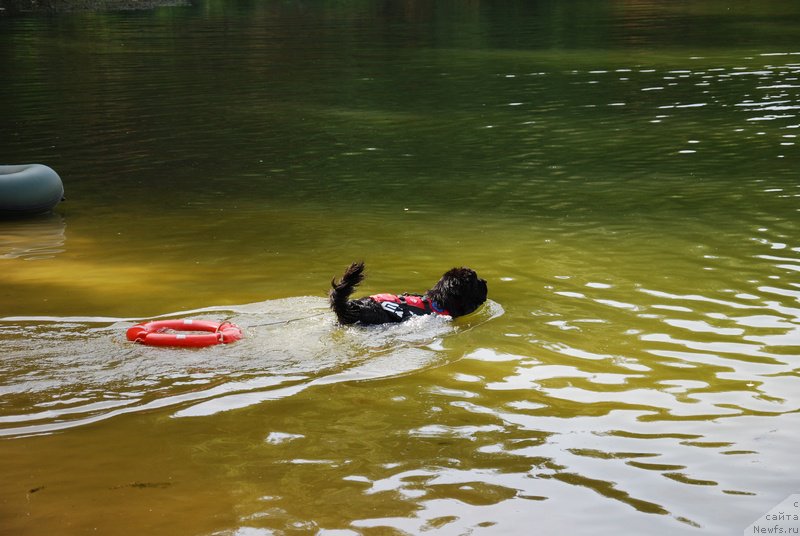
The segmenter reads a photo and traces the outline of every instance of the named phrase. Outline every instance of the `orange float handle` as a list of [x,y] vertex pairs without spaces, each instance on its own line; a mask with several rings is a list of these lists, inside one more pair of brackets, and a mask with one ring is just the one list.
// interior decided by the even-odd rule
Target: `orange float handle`
[[[241,329],[236,325],[226,322],[220,323],[209,321],[189,319],[155,321],[138,324],[128,329],[126,335],[128,340],[150,346],[201,347],[230,343],[240,340],[243,336]],[[204,332],[202,333],[172,333],[167,330],[182,332]]]

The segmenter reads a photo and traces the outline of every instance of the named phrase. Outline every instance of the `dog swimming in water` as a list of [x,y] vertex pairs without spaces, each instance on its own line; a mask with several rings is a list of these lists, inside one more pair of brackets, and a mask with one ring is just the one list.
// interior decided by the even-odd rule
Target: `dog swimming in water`
[[355,262],[349,266],[338,281],[334,278],[331,283],[332,287],[329,294],[330,306],[341,324],[377,324],[401,322],[416,316],[433,314],[450,316],[454,318],[472,313],[480,307],[487,299],[487,282],[479,277],[471,268],[454,268],[446,272],[434,286],[423,294],[378,294],[353,300],[349,299],[355,289],[364,279],[364,262]]

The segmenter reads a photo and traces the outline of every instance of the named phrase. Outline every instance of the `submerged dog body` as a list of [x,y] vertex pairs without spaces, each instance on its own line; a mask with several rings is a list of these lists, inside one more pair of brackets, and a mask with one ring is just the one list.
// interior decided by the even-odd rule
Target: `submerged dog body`
[[485,280],[479,278],[475,272],[468,268],[454,268],[445,273],[435,286],[423,294],[379,294],[353,300],[349,299],[355,289],[364,279],[364,263],[360,262],[349,265],[339,282],[334,278],[329,296],[331,309],[335,312],[340,323],[351,324],[359,322],[363,324],[378,324],[403,321],[416,316],[432,314],[448,315],[454,318],[472,313],[487,300],[487,285]]

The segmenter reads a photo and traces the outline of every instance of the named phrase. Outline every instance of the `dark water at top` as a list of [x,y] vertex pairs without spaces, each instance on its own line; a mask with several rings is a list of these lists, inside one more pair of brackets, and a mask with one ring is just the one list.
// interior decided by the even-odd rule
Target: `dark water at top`
[[[15,534],[179,534],[257,536],[272,534],[736,534],[797,489],[798,387],[800,356],[800,162],[800,6],[795,2],[618,2],[199,2],[196,6],[139,11],[0,18],[0,164],[43,162],[60,172],[69,198],[48,217],[0,223],[0,524]],[[365,259],[370,273],[362,292],[422,291],[453,265],[470,265],[489,281],[491,303],[472,318],[371,329],[336,327],[323,299],[329,279],[354,259]],[[128,344],[123,331],[136,321],[160,315],[235,320],[246,332],[241,343],[198,351],[163,351]]]

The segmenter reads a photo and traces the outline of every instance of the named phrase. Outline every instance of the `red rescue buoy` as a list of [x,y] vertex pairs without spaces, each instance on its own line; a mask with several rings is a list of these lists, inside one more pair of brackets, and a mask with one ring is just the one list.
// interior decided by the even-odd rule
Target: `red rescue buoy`
[[[172,320],[154,321],[135,325],[127,330],[126,336],[128,340],[151,346],[202,347],[234,342],[242,338],[241,329],[235,325],[227,322],[220,323],[208,321],[187,319],[189,320]],[[166,330],[182,332],[204,332],[202,333],[171,333]]]

